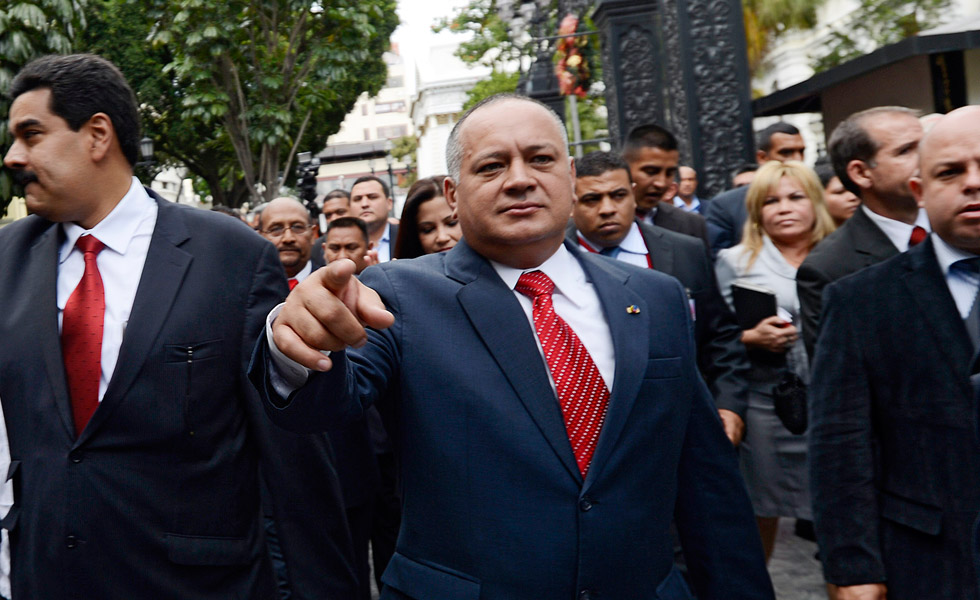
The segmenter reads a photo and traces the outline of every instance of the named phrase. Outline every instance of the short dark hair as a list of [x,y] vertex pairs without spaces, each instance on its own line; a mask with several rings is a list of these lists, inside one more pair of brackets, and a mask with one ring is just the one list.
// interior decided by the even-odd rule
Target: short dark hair
[[745,173],[757,171],[760,165],[757,163],[744,163],[733,170],[731,175],[733,179],[739,175]]
[[365,243],[369,243],[369,236],[366,222],[360,218],[348,216],[344,216],[333,220],[328,223],[324,240],[331,230],[338,228],[356,228],[360,230],[363,236]]
[[384,194],[387,199],[391,197],[389,188],[387,184],[380,178],[371,174],[366,176],[362,176],[356,179],[353,184],[351,190],[356,186],[361,183],[368,182],[376,182],[380,184],[382,188]]
[[444,198],[444,183],[446,176],[440,175],[418,180],[409,189],[401,215],[400,222],[392,256],[399,259],[413,258],[425,255],[425,251],[421,244],[418,226],[418,215],[421,205],[435,198]]
[[816,163],[813,168],[822,186],[826,188],[829,183],[836,175],[832,166],[827,160],[823,160]]
[[871,137],[864,126],[866,119],[885,114],[905,114],[918,118],[918,112],[905,107],[893,106],[884,106],[867,109],[850,115],[835,128],[828,143],[828,151],[834,171],[841,181],[845,188],[861,198],[863,190],[847,175],[847,165],[853,160],[859,160],[866,163],[871,167],[875,167],[874,158],[880,147],[879,143]]
[[676,137],[667,129],[659,125],[652,123],[638,125],[631,130],[625,140],[622,153],[625,158],[634,152],[643,148],[655,148],[667,151],[674,151],[678,150],[678,142]]
[[25,93],[38,89],[49,89],[51,93],[50,110],[66,121],[71,130],[77,131],[94,115],[101,112],[108,116],[123,154],[132,167],[138,161],[140,130],[138,106],[134,93],[117,67],[109,61],[93,54],[45,55],[28,63],[14,78],[8,95],[13,100]]
[[593,177],[601,175],[609,171],[620,169],[625,170],[627,175],[632,183],[629,166],[621,155],[611,152],[597,151],[593,151],[575,160],[576,172],[576,177]]
[[324,202],[335,198],[343,198],[350,202],[350,196],[349,192],[343,189],[338,188],[333,190],[332,190],[326,194],[323,199]]
[[772,139],[773,135],[778,133],[793,136],[800,135],[799,129],[791,124],[781,121],[779,121],[768,126],[757,133],[756,140],[756,146],[758,150],[768,153],[772,147]]

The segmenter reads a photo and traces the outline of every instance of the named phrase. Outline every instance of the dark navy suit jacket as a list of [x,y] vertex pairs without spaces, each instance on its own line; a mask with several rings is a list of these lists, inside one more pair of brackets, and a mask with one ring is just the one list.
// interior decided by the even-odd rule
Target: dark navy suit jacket
[[978,371],[975,351],[929,242],[829,285],[824,295],[823,326],[814,361],[810,391],[811,419],[810,441],[811,483],[815,525],[827,580],[840,586],[885,581],[889,599],[953,598],[974,599],[980,597],[973,560],[973,526],[980,508],[980,444],[977,439],[977,410],[970,376]]
[[76,439],[60,348],[56,288],[61,227],[33,215],[0,230],[0,390],[14,464],[15,506],[5,523],[10,530],[14,598],[273,598],[274,581],[260,522],[260,469],[271,491],[272,510],[295,598],[339,597],[355,587],[336,476],[329,471],[329,445],[278,429],[269,422],[244,374],[248,356],[272,306],[286,293],[285,279],[274,247],[236,220],[157,199],[158,214],[140,281],[117,364],[104,398],[82,435]]
[[266,343],[258,343],[250,374],[267,399],[267,409],[281,425],[298,430],[318,429],[360,413],[362,407],[388,392],[397,392],[395,436],[403,490],[403,519],[396,552],[384,575],[383,599],[448,598],[463,600],[601,598],[691,598],[682,578],[674,568],[669,526],[675,516],[699,599],[773,598],[752,513],[736,464],[734,450],[723,432],[709,394],[697,370],[689,309],[682,285],[662,274],[569,249],[581,262],[600,299],[615,344],[615,377],[608,412],[588,476],[583,480],[575,462],[559,408],[531,327],[515,296],[494,271],[464,240],[449,252],[367,268],[360,280],[376,289],[396,318],[393,326],[383,331],[370,330],[366,347],[333,354],[333,370],[315,375],[287,400],[277,397],[268,380]]

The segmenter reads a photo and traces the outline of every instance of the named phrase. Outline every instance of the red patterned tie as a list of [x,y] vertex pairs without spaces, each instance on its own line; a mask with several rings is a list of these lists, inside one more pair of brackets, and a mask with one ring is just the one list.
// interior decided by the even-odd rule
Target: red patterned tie
[[556,314],[553,307],[552,296],[555,286],[551,279],[540,270],[522,274],[515,289],[533,300],[533,318],[536,332],[543,348],[548,366],[554,380],[568,435],[578,466],[583,477],[587,473],[604,420],[609,400],[609,392],[594,362],[579,338],[563,319]]
[[106,246],[92,235],[79,237],[76,245],[84,254],[85,269],[80,282],[69,298],[63,312],[61,342],[76,432],[79,436],[98,406],[98,398],[101,369],[101,358],[105,305],[103,282],[97,266],[97,255]]
[[926,230],[923,227],[916,225],[913,229],[910,236],[909,245],[910,248],[915,246],[925,240],[928,234]]
[[296,278],[289,278],[287,281],[289,288],[290,292],[291,291],[297,286],[299,282]]

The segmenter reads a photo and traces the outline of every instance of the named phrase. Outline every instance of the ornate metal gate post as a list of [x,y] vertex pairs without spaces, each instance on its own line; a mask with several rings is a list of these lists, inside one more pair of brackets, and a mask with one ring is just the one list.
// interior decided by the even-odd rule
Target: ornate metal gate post
[[691,165],[699,174],[701,197],[710,197],[727,188],[731,170],[741,163],[752,160],[753,150],[749,80],[740,0],[597,0],[594,19],[601,32],[602,56],[611,138],[621,141],[631,127],[648,121],[666,125],[679,139],[682,163]]

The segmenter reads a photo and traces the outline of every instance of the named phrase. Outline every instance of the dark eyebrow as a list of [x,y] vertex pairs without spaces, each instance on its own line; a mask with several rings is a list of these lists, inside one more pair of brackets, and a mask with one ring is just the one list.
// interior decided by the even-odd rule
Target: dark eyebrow
[[26,119],[19,122],[12,128],[13,133],[18,133],[28,128],[41,125],[40,121],[36,119]]

